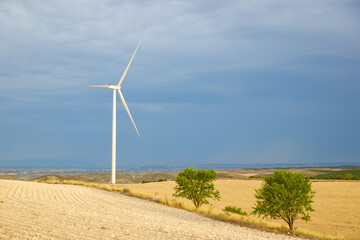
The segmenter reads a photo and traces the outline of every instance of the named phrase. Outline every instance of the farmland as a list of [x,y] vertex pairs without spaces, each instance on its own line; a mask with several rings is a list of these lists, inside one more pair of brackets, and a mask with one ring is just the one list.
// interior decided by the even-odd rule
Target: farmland
[[[313,207],[316,211],[311,214],[312,221],[307,223],[299,220],[295,222],[295,227],[311,232],[318,232],[318,233],[351,239],[360,239],[360,208],[360,181],[316,181],[312,183],[313,190],[316,192],[314,199]],[[215,209],[220,210],[229,205],[234,205],[241,208],[250,214],[255,203],[254,190],[261,187],[263,180],[242,180],[224,179],[215,181],[216,188],[220,191],[221,197],[221,201],[210,201],[211,206]],[[122,184],[121,187],[128,188],[132,191],[156,196],[163,198],[173,199],[172,195],[175,182],[170,181],[166,182],[162,182],[142,184]],[[178,200],[190,205],[192,203],[188,200],[178,199]],[[280,220],[275,222],[283,224]]]
[[[295,221],[295,227],[310,232],[314,232],[326,235],[330,235],[341,238],[352,239],[360,239],[360,200],[360,181],[344,180],[324,180],[312,179],[312,185],[313,189],[316,193],[314,199],[313,207],[316,211],[311,213],[311,222],[303,222],[299,220]],[[203,207],[204,210],[213,209],[220,213],[228,205],[239,207],[249,213],[251,212],[255,202],[254,194],[256,189],[260,188],[262,184],[262,177],[270,175],[278,169],[235,169],[231,170],[216,170],[220,179],[215,181],[215,186],[220,192],[221,197],[220,201],[216,201],[210,200],[210,204]],[[171,200],[176,198],[173,197],[175,182],[171,181],[178,173],[160,172],[151,172],[131,175],[120,173],[117,174],[117,186],[123,189],[128,189],[132,192],[149,195],[158,198]],[[90,174],[80,174],[48,175],[37,177],[31,180],[40,182],[57,181],[62,181],[66,180],[100,184],[107,185],[110,181],[110,173],[92,173]],[[311,178],[321,178],[328,176],[346,176],[347,173],[358,177],[359,170],[354,168],[302,168],[286,169],[296,172],[300,172]],[[190,201],[183,199],[175,199],[179,202],[192,206]],[[9,179],[16,179],[16,177],[9,175],[0,175],[0,178]],[[268,222],[285,226],[282,221],[266,220]],[[250,218],[258,220],[258,217],[250,216]]]

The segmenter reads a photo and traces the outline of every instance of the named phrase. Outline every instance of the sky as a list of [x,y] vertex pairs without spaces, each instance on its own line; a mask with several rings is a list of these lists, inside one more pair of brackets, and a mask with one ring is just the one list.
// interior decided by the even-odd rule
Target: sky
[[306,0],[204,1],[161,1],[91,1],[25,1],[0,0],[0,167],[37,167],[98,168],[111,166],[112,91],[105,89],[88,88],[89,85],[117,84],[139,41],[142,42],[122,85],[122,91],[140,134],[139,138],[119,99],[117,106],[117,168],[155,165],[236,164],[291,164],[360,163],[360,4],[359,0]]

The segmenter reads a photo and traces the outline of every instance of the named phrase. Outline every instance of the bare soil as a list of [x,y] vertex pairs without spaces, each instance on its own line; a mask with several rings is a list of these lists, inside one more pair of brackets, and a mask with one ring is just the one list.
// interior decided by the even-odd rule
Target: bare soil
[[213,220],[188,211],[177,209],[152,202],[122,195],[118,193],[104,191],[93,188],[69,185],[54,185],[22,181],[0,180],[0,239],[296,239],[290,236],[280,235],[260,231]]

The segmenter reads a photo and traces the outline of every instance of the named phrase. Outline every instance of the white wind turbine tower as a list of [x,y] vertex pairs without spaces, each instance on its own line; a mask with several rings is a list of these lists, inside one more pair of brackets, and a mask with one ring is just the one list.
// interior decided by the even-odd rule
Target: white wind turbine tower
[[120,90],[121,88],[121,84],[123,81],[125,77],[133,59],[139,46],[141,42],[142,41],[140,41],[136,49],[121,78],[118,84],[114,85],[110,84],[106,85],[90,86],[91,87],[101,88],[105,88],[113,90],[113,110],[112,131],[112,181],[111,179],[112,184],[116,184],[116,94],[117,96],[116,91],[118,91],[121,100],[133,124],[138,135],[140,136],[136,126],[131,115],[124,98]]

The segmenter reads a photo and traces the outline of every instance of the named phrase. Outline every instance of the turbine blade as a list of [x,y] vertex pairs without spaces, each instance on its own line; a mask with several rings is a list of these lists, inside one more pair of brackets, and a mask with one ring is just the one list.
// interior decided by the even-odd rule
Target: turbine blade
[[118,86],[120,86],[126,75],[129,68],[134,57],[141,42],[141,39],[133,55],[132,56],[132,57],[125,70],[118,84]]
[[117,89],[119,93],[120,97],[121,100],[131,120],[133,124],[138,135],[139,137],[140,135],[134,122],[130,112],[128,108],[124,98],[120,90],[118,89]]
[[101,88],[109,88],[109,85],[98,85],[94,86],[90,86],[88,87]]

